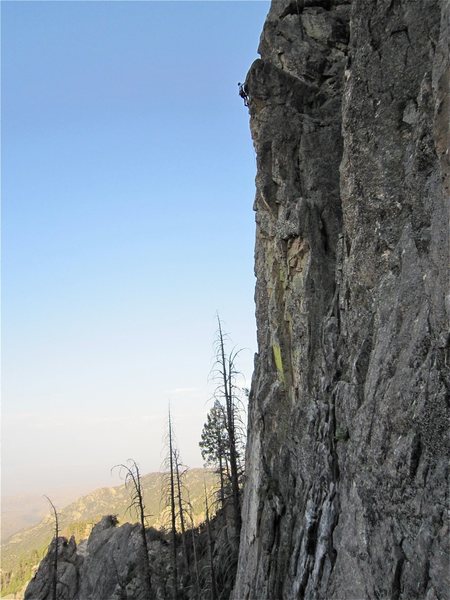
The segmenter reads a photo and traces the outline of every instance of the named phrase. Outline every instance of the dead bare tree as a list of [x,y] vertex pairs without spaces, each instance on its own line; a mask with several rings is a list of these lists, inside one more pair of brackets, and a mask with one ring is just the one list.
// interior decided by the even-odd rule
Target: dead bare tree
[[217,341],[216,366],[216,374],[221,381],[216,391],[216,395],[222,397],[225,405],[225,419],[228,438],[228,443],[230,470],[234,518],[237,538],[239,534],[241,526],[240,496],[239,483],[238,454],[237,437],[236,433],[237,425],[236,393],[234,381],[238,373],[235,363],[239,351],[232,350],[228,355],[225,348],[225,337],[219,315],[217,315],[218,326]]
[[172,556],[173,570],[173,594],[174,600],[176,600],[178,595],[178,580],[177,557],[177,546],[176,516],[175,495],[175,468],[173,440],[173,433],[170,409],[169,406],[168,423],[169,458],[170,478],[170,495],[171,517]]
[[126,584],[125,579],[120,576],[116,561],[113,555],[112,559],[115,576],[117,582],[119,586],[119,600],[128,600],[128,595],[126,589]]
[[216,581],[214,565],[213,554],[214,546],[211,531],[210,519],[209,514],[209,506],[207,493],[206,488],[206,483],[204,483],[205,505],[206,526],[208,541],[208,551],[210,567],[210,580],[211,586],[210,590],[211,594],[211,600],[217,600],[218,597]]
[[140,471],[137,463],[132,459],[128,459],[126,464],[115,465],[113,469],[117,468],[125,473],[125,484],[131,494],[131,502],[127,510],[134,509],[139,520],[143,551],[144,555],[144,576],[145,584],[147,588],[146,592],[149,600],[153,598],[152,582],[150,561],[148,545],[145,526],[147,516],[145,512],[145,508]]
[[200,577],[198,561],[197,548],[196,540],[195,535],[195,529],[193,515],[193,509],[192,505],[190,501],[189,492],[188,493],[187,507],[188,506],[187,514],[189,518],[190,524],[191,538],[193,550],[194,566],[195,577],[196,585],[196,594],[198,598],[200,594]]
[[58,514],[56,509],[53,503],[48,496],[44,495],[44,497],[50,505],[53,512],[54,518],[54,547],[53,568],[53,572],[51,582],[51,596],[52,600],[57,600],[57,589],[58,577],[57,573],[58,567],[58,555],[59,533],[59,525]]
[[181,472],[182,465],[180,459],[180,453],[178,449],[174,449],[174,459],[177,490],[177,495],[180,525],[182,536],[183,555],[186,567],[189,571],[190,566],[189,563],[189,555],[187,549],[186,535],[185,518],[185,510],[182,493],[182,478],[186,471],[186,467]]

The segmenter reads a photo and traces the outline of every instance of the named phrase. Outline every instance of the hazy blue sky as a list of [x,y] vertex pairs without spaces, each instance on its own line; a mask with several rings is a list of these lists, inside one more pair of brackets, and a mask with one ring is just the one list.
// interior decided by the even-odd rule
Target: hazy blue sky
[[112,483],[110,467],[133,456],[145,471],[159,469],[168,400],[171,401],[178,442],[185,461],[193,467],[202,464],[197,444],[208,407],[216,309],[220,313],[235,345],[246,348],[239,365],[249,378],[256,348],[253,299],[254,193],[255,159],[248,127],[248,114],[236,90],[255,57],[268,1],[228,2],[2,2],[2,198],[3,220],[3,493],[10,494],[24,489],[41,492],[71,483],[94,486]]

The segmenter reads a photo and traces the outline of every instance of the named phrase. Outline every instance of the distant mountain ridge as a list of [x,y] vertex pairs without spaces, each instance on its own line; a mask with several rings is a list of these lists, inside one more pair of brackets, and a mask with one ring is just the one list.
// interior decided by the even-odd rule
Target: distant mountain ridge
[[[2,598],[8,594],[20,592],[30,579],[35,569],[45,554],[53,535],[53,521],[49,513],[40,523],[15,534],[2,544],[1,587]],[[128,510],[130,503],[130,494],[125,485],[111,487],[103,487],[81,497],[64,508],[58,510],[61,535],[68,537],[74,535],[77,541],[87,538],[94,525],[105,515],[112,514],[117,515],[119,522],[137,522],[136,515]],[[168,473],[151,473],[143,476],[141,480],[148,519],[148,525],[157,528],[165,527],[168,523],[168,513],[165,500]],[[187,470],[184,480],[184,485],[192,507],[194,522],[199,524],[204,518],[204,485],[210,494],[217,485],[216,475],[211,471],[200,469]]]

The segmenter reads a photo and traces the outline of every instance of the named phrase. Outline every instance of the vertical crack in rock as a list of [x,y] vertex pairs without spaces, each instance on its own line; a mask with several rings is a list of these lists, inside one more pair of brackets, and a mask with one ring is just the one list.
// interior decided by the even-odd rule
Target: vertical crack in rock
[[257,226],[255,258],[258,344],[249,408],[248,469],[235,600],[396,598],[405,600],[445,598],[448,590],[448,523],[443,512],[447,501],[449,349],[449,308],[444,299],[448,293],[449,99],[449,3],[442,0],[277,0],[272,3],[260,41],[260,58],[253,64],[246,79],[252,132],[257,158],[255,211]]

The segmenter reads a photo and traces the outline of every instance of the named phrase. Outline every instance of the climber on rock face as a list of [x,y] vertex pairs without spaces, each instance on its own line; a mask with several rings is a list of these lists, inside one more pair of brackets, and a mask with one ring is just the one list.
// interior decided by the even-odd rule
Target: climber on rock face
[[249,105],[249,97],[247,93],[245,88],[245,84],[238,82],[239,94],[242,99],[243,97],[244,103],[244,105],[248,107]]

